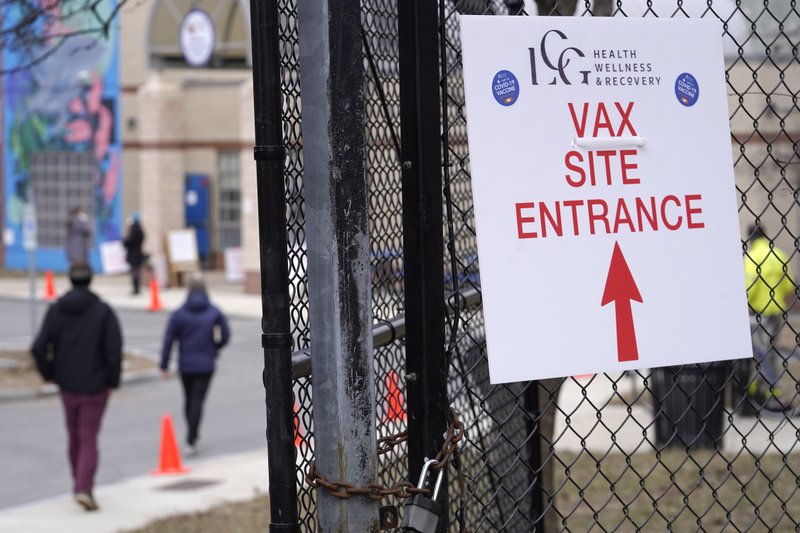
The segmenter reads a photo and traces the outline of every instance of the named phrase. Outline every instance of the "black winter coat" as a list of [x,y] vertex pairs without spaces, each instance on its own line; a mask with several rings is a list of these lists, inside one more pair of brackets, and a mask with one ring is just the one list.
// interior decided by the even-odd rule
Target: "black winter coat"
[[126,249],[126,262],[133,267],[140,267],[144,261],[144,255],[142,251],[143,244],[145,237],[144,233],[139,222],[136,221],[131,224],[126,237],[123,242],[123,244]]
[[31,348],[39,372],[46,381],[53,381],[63,390],[76,393],[91,394],[119,386],[120,381],[122,354],[122,336],[118,320],[110,306],[86,288],[76,288],[68,292],[48,308],[40,331]]

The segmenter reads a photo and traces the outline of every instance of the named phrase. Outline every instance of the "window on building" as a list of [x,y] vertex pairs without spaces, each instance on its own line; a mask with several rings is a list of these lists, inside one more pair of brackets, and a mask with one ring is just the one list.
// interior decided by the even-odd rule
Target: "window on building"
[[249,4],[241,0],[157,0],[154,4],[151,14],[148,38],[148,50],[151,66],[155,68],[174,67],[189,67],[184,59],[179,42],[180,25],[186,15],[194,8],[207,13],[213,24],[215,37],[213,52],[207,68],[248,68],[251,64],[249,20]]
[[32,152],[30,159],[29,177],[36,209],[38,245],[44,247],[63,247],[66,239],[66,223],[70,211],[77,206],[83,207],[90,219],[91,228],[94,209],[94,188],[93,179],[98,170],[93,152],[55,151]]
[[238,247],[241,243],[241,196],[240,173],[240,151],[221,151],[218,155],[218,195],[217,199],[218,215],[218,245],[220,250],[232,247]]

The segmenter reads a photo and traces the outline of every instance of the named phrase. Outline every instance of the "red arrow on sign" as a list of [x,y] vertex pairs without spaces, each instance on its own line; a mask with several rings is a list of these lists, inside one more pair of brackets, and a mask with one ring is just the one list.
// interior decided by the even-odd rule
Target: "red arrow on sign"
[[618,362],[633,361],[638,360],[638,351],[631,307],[631,300],[643,302],[642,298],[622,252],[617,241],[615,243],[601,304],[603,306],[615,301]]

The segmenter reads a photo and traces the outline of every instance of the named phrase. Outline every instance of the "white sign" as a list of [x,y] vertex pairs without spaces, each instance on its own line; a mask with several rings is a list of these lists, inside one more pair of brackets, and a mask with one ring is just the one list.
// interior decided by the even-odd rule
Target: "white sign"
[[164,287],[168,286],[169,280],[169,270],[166,258],[163,254],[157,252],[151,256],[150,263],[153,268],[153,274],[159,286]]
[[714,19],[659,19],[462,16],[461,20],[470,156],[491,382],[497,383],[752,357],[732,160],[720,22]]
[[186,262],[194,262],[198,261],[197,237],[194,228],[182,230],[173,230],[168,233],[168,239],[169,261],[173,263]]
[[226,280],[230,282],[240,282],[244,280],[244,261],[243,252],[240,247],[233,247],[224,249],[224,265]]
[[105,274],[119,274],[129,272],[129,266],[126,260],[126,250],[120,240],[101,242],[99,246],[102,269]]
[[191,9],[181,22],[179,32],[179,40],[180,48],[187,63],[192,66],[197,67],[205,66],[213,55],[215,44],[215,28],[213,22],[207,13],[199,9]]

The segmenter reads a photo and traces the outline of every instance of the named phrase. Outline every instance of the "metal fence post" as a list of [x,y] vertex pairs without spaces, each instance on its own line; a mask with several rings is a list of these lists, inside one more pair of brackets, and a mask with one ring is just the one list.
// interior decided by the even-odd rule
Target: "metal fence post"
[[532,381],[527,384],[524,395],[524,408],[527,421],[527,433],[529,437],[527,462],[529,474],[530,500],[528,517],[531,523],[536,523],[535,531],[541,533],[545,531],[543,496],[542,454],[540,421],[542,416],[539,398],[539,381]]
[[[372,326],[370,254],[368,228],[368,185],[364,167],[364,78],[359,0],[323,0],[298,3],[298,15],[306,203],[306,221],[308,229],[308,269],[316,468],[325,478],[363,487],[377,482],[376,424]],[[378,502],[362,497],[339,499],[324,490],[317,490],[318,531],[378,531]]]
[[290,333],[289,308],[285,189],[283,173],[284,151],[281,121],[282,114],[280,65],[279,61],[278,6],[276,1],[251,0],[251,24],[253,67],[255,124],[255,144],[254,156],[257,162],[257,183],[262,311],[262,344],[264,351],[264,366],[263,379],[266,396],[267,448],[269,467],[270,511],[270,532],[299,532],[296,483],[294,468],[295,459],[291,367],[292,338]]
[[[436,2],[409,0],[398,2],[402,162],[406,335],[406,378],[407,382],[409,474],[411,480],[416,482],[426,457],[434,458],[442,446],[448,422],[447,365],[445,354],[445,309],[444,296],[442,174],[441,165],[439,64],[438,43],[439,16]],[[448,531],[447,483],[445,481],[438,500],[445,510],[437,531]]]

